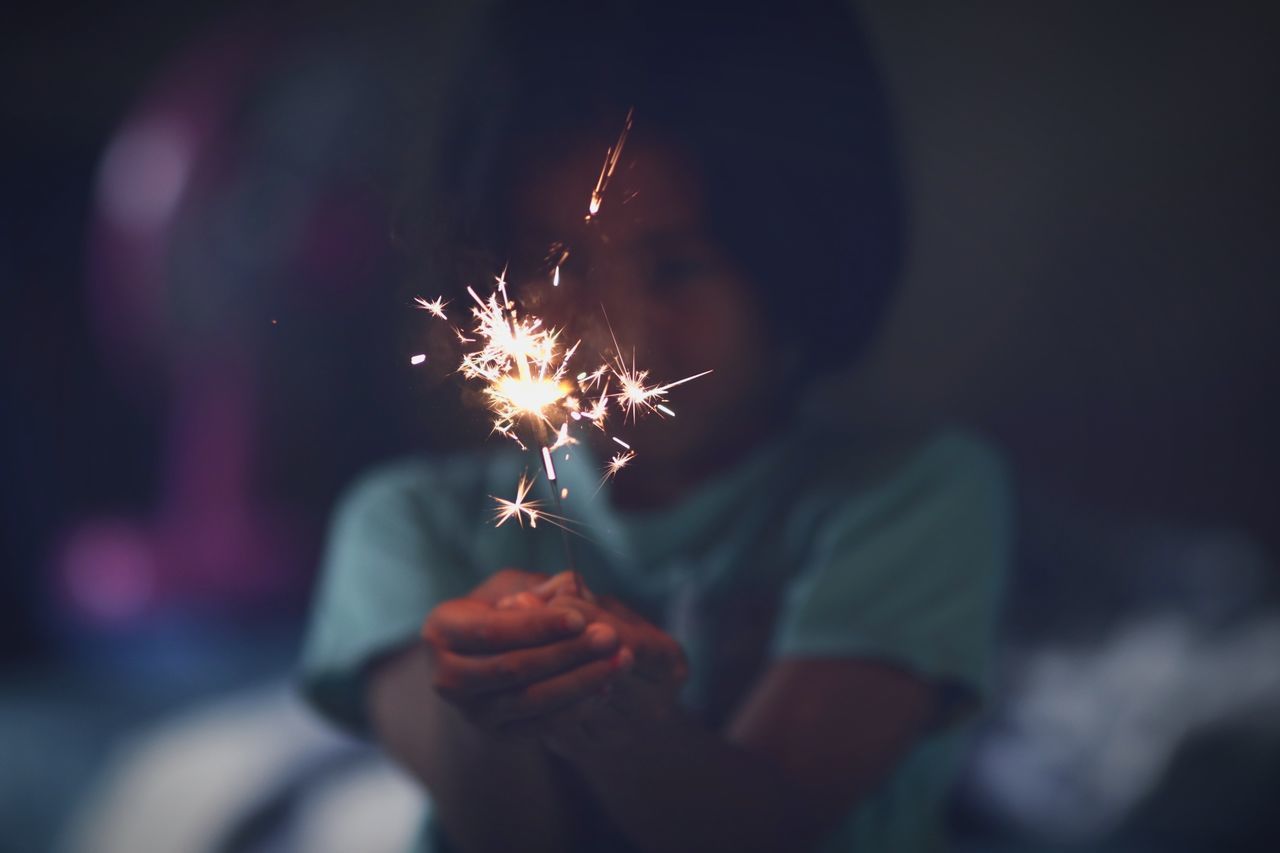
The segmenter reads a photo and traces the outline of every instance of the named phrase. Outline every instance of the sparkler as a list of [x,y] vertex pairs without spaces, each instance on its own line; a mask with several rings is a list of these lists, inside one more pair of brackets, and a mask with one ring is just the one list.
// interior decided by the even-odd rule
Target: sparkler
[[[492,432],[511,439],[524,451],[529,440],[539,446],[544,475],[550,487],[555,514],[545,513],[540,502],[529,498],[534,480],[522,473],[513,500],[491,496],[497,504],[494,519],[497,527],[512,520],[535,529],[539,520],[547,520],[561,528],[568,565],[581,589],[561,502],[567,491],[560,488],[552,454],[559,448],[578,443],[570,428],[585,421],[609,435],[608,423],[616,410],[624,423],[650,411],[675,416],[665,404],[669,390],[708,374],[709,370],[669,383],[648,383],[649,371],[637,368],[634,351],[628,365],[609,325],[613,346],[612,356],[601,356],[597,369],[580,371],[570,378],[570,364],[580,348],[581,341],[565,346],[562,330],[545,324],[541,318],[521,311],[510,296],[505,271],[495,277],[493,291],[484,298],[470,285],[466,289],[472,301],[470,328],[465,332],[452,322],[446,309],[449,303],[440,297],[430,300],[416,296],[414,305],[449,325],[462,346],[473,345],[462,355],[457,372],[466,380],[479,383],[492,418]],[[588,205],[587,221],[599,213],[610,178],[616,169],[634,116],[630,110],[616,144],[610,147]],[[604,481],[615,476],[637,456],[636,451],[621,437],[610,436],[622,449],[604,466]],[[553,244],[546,260],[555,264],[550,286],[560,287],[560,266],[570,255],[568,248],[560,243]]]

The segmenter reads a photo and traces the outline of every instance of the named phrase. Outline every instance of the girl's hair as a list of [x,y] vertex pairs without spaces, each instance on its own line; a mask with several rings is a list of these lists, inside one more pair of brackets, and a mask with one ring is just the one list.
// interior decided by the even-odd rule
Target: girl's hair
[[649,128],[682,144],[702,173],[712,235],[745,270],[782,339],[798,343],[813,372],[846,364],[862,352],[879,323],[899,276],[904,250],[904,211],[889,118],[879,77],[848,7],[834,0],[723,3],[575,0],[547,3],[501,0],[486,10],[447,102],[432,150],[423,194],[438,273],[453,279],[467,269],[468,249],[493,262],[510,250],[509,195],[538,143],[585,131],[609,141],[634,106],[637,135]]

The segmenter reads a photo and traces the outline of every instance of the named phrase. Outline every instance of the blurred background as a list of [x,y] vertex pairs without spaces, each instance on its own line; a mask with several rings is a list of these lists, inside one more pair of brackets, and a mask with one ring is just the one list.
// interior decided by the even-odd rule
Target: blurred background
[[[288,682],[328,511],[341,488],[362,468],[397,454],[454,440],[431,414],[434,399],[409,367],[402,262],[391,234],[415,148],[469,16],[465,5],[397,2],[265,4],[202,0],[85,6],[52,0],[9,4],[0,22],[0,850],[397,850],[412,834],[417,806],[410,787],[365,747],[333,734],[299,705]],[[1010,454],[1019,487],[1018,564],[1006,621],[1000,690],[951,809],[957,848],[977,851],[1280,850],[1280,522],[1280,213],[1277,15],[1264,4],[910,4],[858,3],[883,64],[899,120],[913,211],[913,248],[904,294],[875,353],[846,387],[867,418],[892,422],[951,417],[971,422]]]

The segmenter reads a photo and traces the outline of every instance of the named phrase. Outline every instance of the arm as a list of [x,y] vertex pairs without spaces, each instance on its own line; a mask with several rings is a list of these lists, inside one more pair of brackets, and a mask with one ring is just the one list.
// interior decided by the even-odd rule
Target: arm
[[703,728],[676,710],[675,692],[684,675],[683,657],[672,639],[615,602],[573,602],[589,620],[612,623],[626,647],[635,649],[635,667],[614,685],[607,707],[592,702],[556,715],[545,732],[550,746],[569,760],[583,776],[603,809],[640,849],[650,851],[729,849],[749,851],[802,850],[812,846],[882,779],[930,723],[936,705],[935,687],[903,670],[861,659],[782,660],[767,667],[723,734]]
[[924,729],[933,708],[933,689],[923,681],[893,668],[858,660],[780,661],[767,670],[724,735],[704,729],[679,713],[639,723],[624,745],[613,750],[589,749],[574,752],[570,759],[587,780],[604,809],[643,851],[730,849],[746,851],[789,851],[809,849],[882,779]]
[[618,638],[608,632],[584,631],[581,617],[552,607],[498,612],[492,604],[500,595],[537,582],[542,576],[509,571],[499,573],[465,598],[445,602],[433,610],[423,629],[424,640],[376,665],[369,678],[368,705],[376,735],[391,755],[413,773],[431,792],[434,808],[446,833],[463,851],[562,850],[572,848],[573,813],[554,760],[536,739],[510,734],[527,717],[549,713],[599,689],[616,671],[611,660]]
[[445,702],[432,687],[434,670],[426,646],[417,644],[392,657],[374,670],[370,679],[369,706],[375,733],[390,755],[409,770],[431,792],[433,808],[448,835],[465,851],[503,851],[518,849],[555,851],[569,849],[570,815],[546,750],[532,740],[502,742],[468,722],[457,709]]

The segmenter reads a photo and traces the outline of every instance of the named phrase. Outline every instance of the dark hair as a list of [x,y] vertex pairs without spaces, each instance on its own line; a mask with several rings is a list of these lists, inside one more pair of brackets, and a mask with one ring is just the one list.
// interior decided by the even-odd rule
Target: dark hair
[[463,63],[441,123],[424,192],[434,214],[431,227],[448,275],[458,275],[461,247],[478,248],[499,259],[510,248],[505,199],[527,157],[528,142],[573,128],[620,128],[629,108],[635,108],[636,132],[654,127],[677,139],[693,155],[703,174],[712,234],[748,273],[784,338],[800,342],[812,364],[838,367],[860,354],[877,327],[899,276],[904,247],[904,211],[886,101],[873,62],[848,8],[841,2],[741,2],[720,7],[693,2],[511,2],[494,3],[474,34],[477,50]]

